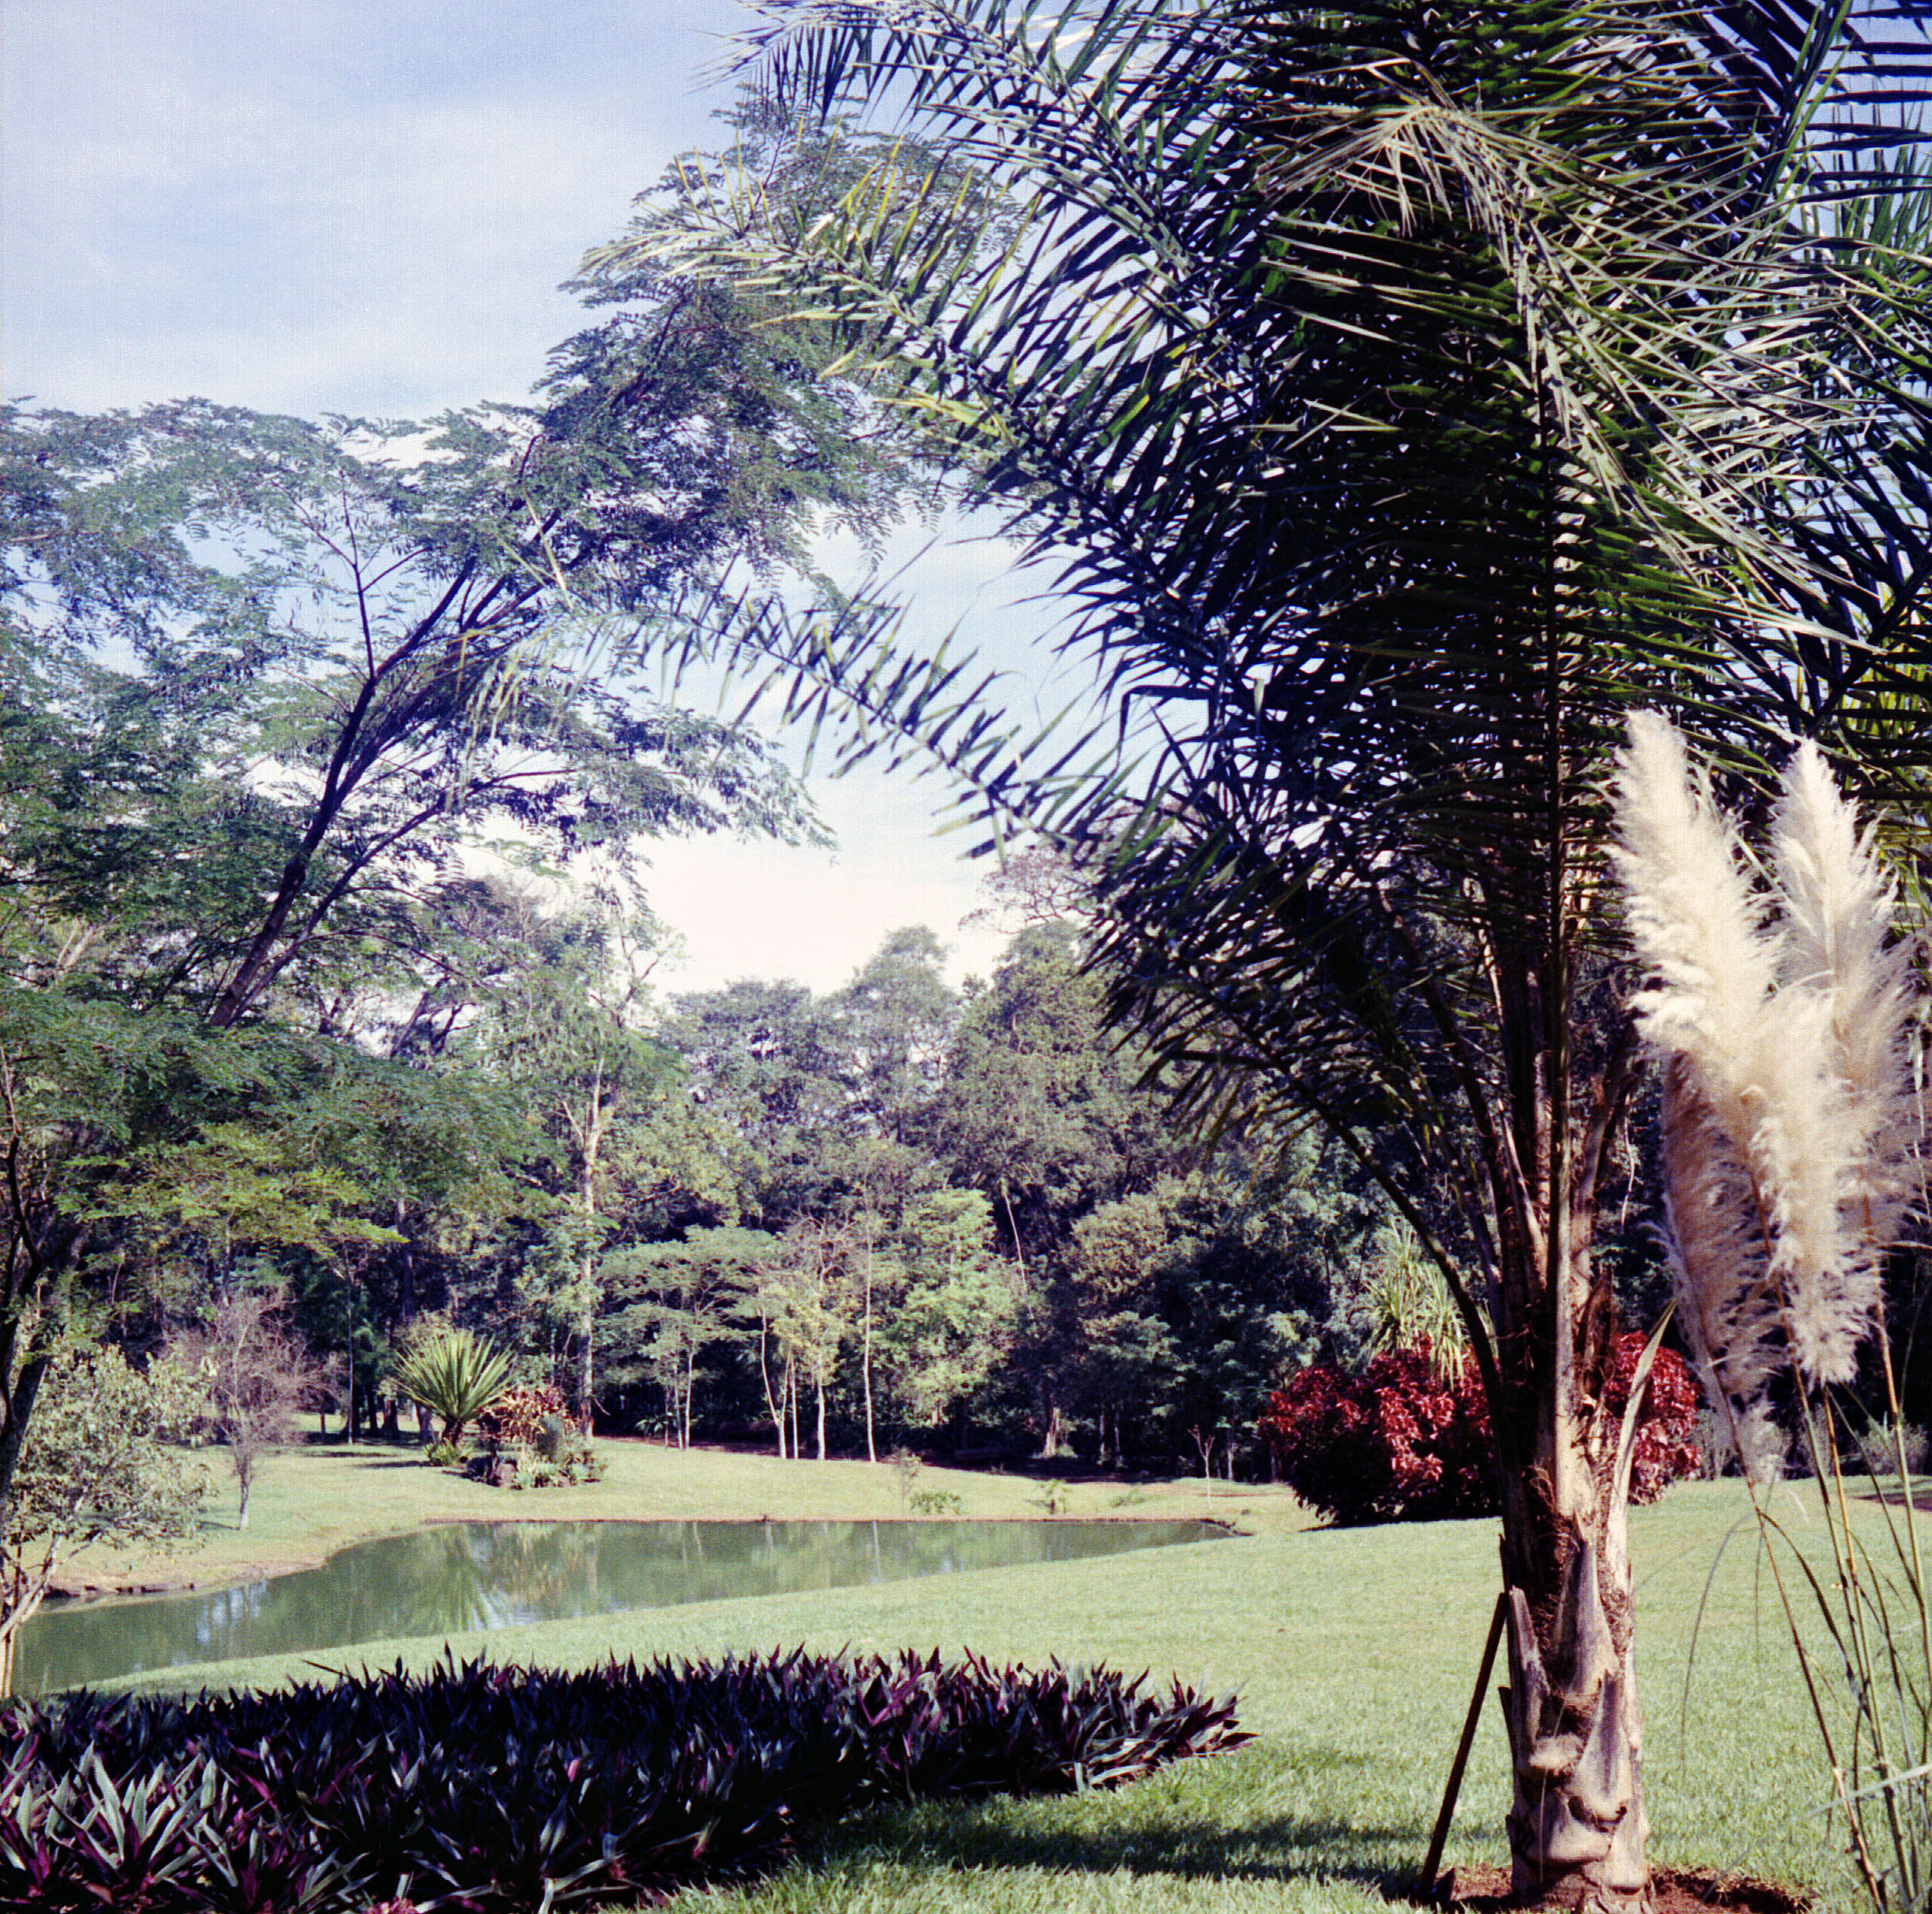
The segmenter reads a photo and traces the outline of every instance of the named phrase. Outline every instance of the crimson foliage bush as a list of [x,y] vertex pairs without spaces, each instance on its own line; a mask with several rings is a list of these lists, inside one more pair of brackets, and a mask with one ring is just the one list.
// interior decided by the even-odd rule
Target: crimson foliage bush
[[[1497,1512],[1499,1504],[1489,1417],[1472,1359],[1444,1375],[1426,1343],[1375,1358],[1359,1376],[1319,1364],[1300,1371],[1273,1395],[1257,1429],[1269,1446],[1278,1474],[1303,1502],[1340,1524],[1472,1517]],[[1631,1493],[1636,1503],[1654,1502],[1669,1483],[1696,1471],[1699,1457],[1694,1436],[1698,1395],[1687,1365],[1672,1351],[1658,1353],[1635,1452]],[[1621,1338],[1609,1395],[1610,1412],[1621,1416],[1644,1339],[1633,1333]]]

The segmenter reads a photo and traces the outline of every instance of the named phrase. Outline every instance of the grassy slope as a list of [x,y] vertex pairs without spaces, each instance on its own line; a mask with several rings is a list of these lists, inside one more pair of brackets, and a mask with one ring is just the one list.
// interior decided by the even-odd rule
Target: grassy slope
[[[1244,1720],[1262,1739],[1241,1756],[1182,1769],[1115,1797],[906,1811],[841,1831],[781,1879],[743,1896],[691,1902],[694,1909],[943,1909],[1377,1908],[1384,1881],[1418,1864],[1471,1684],[1496,1582],[1494,1525],[1472,1522],[1343,1531],[1309,1529],[1280,1493],[1239,1489],[1216,1496],[1216,1513],[1247,1512],[1247,1538],[1124,1558],[632,1614],[457,1639],[454,1652],[571,1666],[617,1656],[703,1655],[802,1642],[820,1648],[968,1648],[999,1659],[1105,1660],[1242,1693]],[[1824,1885],[1840,1880],[1822,1816],[1823,1779],[1777,1609],[1748,1533],[1721,1546],[1747,1511],[1734,1485],[1697,1485],[1634,1518],[1654,1853],[1660,1861],[1738,1869]],[[607,1482],[572,1497],[496,1497],[375,1455],[313,1452],[278,1462],[262,1491],[248,1546],[266,1559],[446,1515],[897,1516],[901,1503],[892,1472],[855,1464],[783,1465],[761,1457],[673,1455],[641,1447],[621,1452]],[[1480,1731],[1449,1858],[1499,1860],[1506,1771],[1498,1713],[1492,1704]],[[1072,1491],[1075,1515],[1200,1513],[1199,1483],[1131,1492],[1095,1482]],[[1035,1483],[932,1470],[921,1484],[960,1493],[966,1516],[1037,1516]],[[313,1663],[288,1658],[177,1672],[165,1686],[215,1679],[269,1683],[313,1676]],[[315,1658],[325,1665],[425,1664],[442,1651],[440,1641],[374,1644]],[[238,1565],[242,1538],[220,1535],[201,1571]]]

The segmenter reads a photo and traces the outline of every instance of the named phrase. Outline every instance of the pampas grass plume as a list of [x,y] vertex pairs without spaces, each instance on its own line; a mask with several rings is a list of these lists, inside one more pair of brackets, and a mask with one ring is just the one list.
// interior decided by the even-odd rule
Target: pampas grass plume
[[1651,980],[1633,1003],[1641,1033],[1666,1067],[1663,1144],[1670,1260],[1685,1334],[1708,1390],[1724,1406],[1747,1466],[1767,1466],[1774,1432],[1763,1403],[1765,1387],[1788,1350],[1808,1385],[1850,1380],[1858,1345],[1878,1320],[1881,1260],[1903,1215],[1915,1131],[1906,1069],[1914,995],[1903,955],[1888,943],[1894,894],[1815,746],[1794,756],[1773,830],[1774,891],[1760,887],[1740,840],[1666,719],[1635,714],[1617,768],[1617,834],[1613,855],[1626,897],[1633,949]]

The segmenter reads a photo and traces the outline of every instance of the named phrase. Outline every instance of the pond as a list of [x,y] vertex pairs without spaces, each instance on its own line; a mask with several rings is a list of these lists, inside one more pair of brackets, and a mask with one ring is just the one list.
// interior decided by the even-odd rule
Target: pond
[[17,1648],[17,1691],[32,1695],[182,1664],[336,1648],[389,1638],[442,1636],[712,1599],[821,1589],[989,1568],[1060,1562],[1221,1537],[1225,1530],[1198,1522],[480,1522],[444,1525],[348,1547],[318,1568],[216,1590],[54,1602],[25,1626]]

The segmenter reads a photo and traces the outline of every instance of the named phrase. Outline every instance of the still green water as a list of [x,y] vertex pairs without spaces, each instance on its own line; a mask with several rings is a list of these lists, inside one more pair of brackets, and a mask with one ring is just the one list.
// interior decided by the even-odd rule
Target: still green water
[[323,1650],[390,1638],[446,1636],[639,1608],[838,1587],[987,1568],[1053,1562],[1218,1537],[1226,1531],[1200,1522],[500,1522],[450,1525],[354,1546],[315,1568],[214,1591],[55,1602],[26,1624],[18,1645],[17,1691],[38,1694],[182,1664]]

